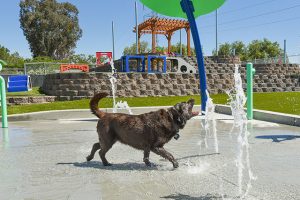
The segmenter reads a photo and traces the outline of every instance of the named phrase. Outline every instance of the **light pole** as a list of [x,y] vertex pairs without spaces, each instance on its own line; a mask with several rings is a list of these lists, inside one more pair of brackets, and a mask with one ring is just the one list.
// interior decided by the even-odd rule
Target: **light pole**
[[137,2],[135,2],[135,15],[136,29],[136,54],[140,53],[139,52],[138,36],[138,13],[137,6]]
[[115,60],[115,44],[114,31],[114,21],[112,21],[112,38],[113,52],[113,60]]
[[218,10],[216,10],[216,54],[218,57]]

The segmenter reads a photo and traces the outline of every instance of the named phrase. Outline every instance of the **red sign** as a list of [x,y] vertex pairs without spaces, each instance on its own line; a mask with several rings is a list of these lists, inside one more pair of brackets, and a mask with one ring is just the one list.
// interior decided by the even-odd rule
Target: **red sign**
[[68,64],[62,64],[60,67],[60,72],[69,71],[67,70],[74,69],[78,69],[84,72],[89,72],[89,67],[88,65],[84,65]]
[[97,65],[103,65],[111,62],[112,58],[112,52],[96,52],[96,61]]

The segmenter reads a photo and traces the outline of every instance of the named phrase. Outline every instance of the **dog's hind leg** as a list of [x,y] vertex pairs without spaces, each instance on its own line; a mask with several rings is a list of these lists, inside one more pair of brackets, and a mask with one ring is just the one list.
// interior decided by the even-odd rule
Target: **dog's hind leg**
[[144,152],[144,156],[143,160],[148,167],[151,167],[151,164],[149,160],[150,150],[151,149],[145,149]]
[[99,143],[95,143],[92,148],[90,155],[86,157],[87,162],[88,161],[90,161],[94,158],[94,154],[96,153],[96,151],[100,149],[100,143],[98,142]]
[[100,157],[104,166],[111,166],[111,165],[107,160],[105,157],[105,154],[109,151],[112,146],[116,141],[111,141],[108,145],[107,143],[105,144],[106,143],[101,144],[101,148],[99,152]]
[[162,147],[157,147],[152,149],[151,150],[151,151],[159,155],[168,160],[172,163],[174,168],[178,168],[178,166],[179,166],[177,161],[174,158],[172,154],[167,151]]

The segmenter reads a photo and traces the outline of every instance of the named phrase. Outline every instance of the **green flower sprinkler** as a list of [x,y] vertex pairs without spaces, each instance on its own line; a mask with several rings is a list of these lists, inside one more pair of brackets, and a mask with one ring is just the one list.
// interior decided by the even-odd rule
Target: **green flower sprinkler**
[[144,5],[156,12],[164,15],[174,17],[187,18],[189,22],[193,38],[197,59],[199,73],[200,83],[200,90],[202,103],[201,104],[201,108],[202,114],[205,114],[207,97],[206,91],[207,89],[206,79],[206,75],[203,56],[198,29],[196,24],[195,17],[207,14],[217,9],[224,4],[225,0],[140,0]]
[[[1,102],[2,118],[2,128],[8,128],[7,113],[6,95],[6,89],[5,85],[6,86],[4,78],[1,75],[0,78],[0,94]],[[0,61],[0,72],[2,69],[2,65],[7,65],[5,61],[1,60]]]

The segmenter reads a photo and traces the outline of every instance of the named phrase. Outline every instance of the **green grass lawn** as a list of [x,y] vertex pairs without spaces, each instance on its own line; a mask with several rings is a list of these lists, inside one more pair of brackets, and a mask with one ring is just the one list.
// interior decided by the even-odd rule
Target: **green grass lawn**
[[[254,105],[255,109],[265,110],[284,113],[300,115],[300,92],[280,92],[276,93],[254,93]],[[71,101],[61,102],[57,102],[46,104],[40,104],[17,106],[8,106],[8,114],[15,114],[32,112],[52,110],[80,109],[85,109],[89,108],[89,99],[83,99],[85,100]],[[117,101],[127,101],[130,107],[155,106],[168,106],[175,105],[177,102],[186,101],[190,98],[194,98],[196,100],[196,104],[200,104],[200,96],[183,96],[175,97],[153,97],[131,98],[117,98]],[[219,94],[217,95],[212,95],[212,98],[215,104],[227,104],[227,94]],[[112,98],[106,98],[101,101],[99,106],[103,108],[112,108]]]
[[40,91],[39,87],[35,87],[33,88],[31,89],[33,90],[26,92],[13,92],[7,93],[7,97],[19,97],[34,96],[40,96],[45,95]]

